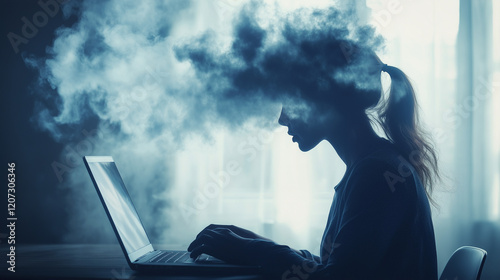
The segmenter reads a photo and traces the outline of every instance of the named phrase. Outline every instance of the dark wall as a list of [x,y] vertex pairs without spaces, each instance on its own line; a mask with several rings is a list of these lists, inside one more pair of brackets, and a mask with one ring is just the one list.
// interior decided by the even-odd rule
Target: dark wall
[[[46,54],[46,50],[53,42],[55,30],[60,27],[74,23],[74,18],[64,19],[61,9],[49,15],[37,1],[15,0],[3,0],[1,4],[0,12],[1,28],[1,99],[0,103],[1,131],[0,165],[3,169],[1,174],[6,179],[2,180],[0,207],[3,222],[7,214],[7,163],[12,162],[16,163],[16,210],[15,214],[18,219],[16,223],[16,244],[23,243],[57,243],[62,241],[59,233],[64,228],[68,218],[64,208],[64,200],[65,192],[63,188],[58,187],[58,180],[51,166],[52,162],[56,161],[62,148],[61,144],[54,141],[49,134],[39,130],[31,119],[36,103],[44,101],[34,89],[37,77],[37,73],[25,65],[23,58],[29,56],[42,57]],[[6,229],[3,225],[0,229],[0,244],[6,244]],[[34,15],[39,26],[34,25]],[[31,23],[37,29],[29,29]],[[52,2],[61,5],[66,5],[67,3]],[[12,44],[10,38],[15,41]],[[55,11],[54,5],[51,10]],[[47,3],[51,1],[42,0]]]

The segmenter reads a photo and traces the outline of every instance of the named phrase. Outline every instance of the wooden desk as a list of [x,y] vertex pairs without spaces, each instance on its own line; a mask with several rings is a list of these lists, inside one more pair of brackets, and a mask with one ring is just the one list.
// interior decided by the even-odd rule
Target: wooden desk
[[0,279],[106,279],[110,280],[121,279],[139,280],[144,279],[168,279],[191,280],[209,279],[226,280],[255,280],[262,279],[258,276],[186,276],[155,274],[145,274],[131,270],[127,264],[119,245],[86,245],[74,244],[70,245],[66,244],[62,245],[20,245],[16,246],[16,263],[15,272],[11,272],[7,270],[9,266],[6,262],[7,247],[3,243],[1,247],[1,258],[2,262],[0,274]]

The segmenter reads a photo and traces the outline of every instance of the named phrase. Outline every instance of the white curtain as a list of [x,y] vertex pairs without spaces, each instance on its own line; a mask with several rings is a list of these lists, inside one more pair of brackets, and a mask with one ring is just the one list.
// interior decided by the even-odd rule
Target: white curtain
[[496,264],[500,263],[500,186],[499,182],[500,170],[500,125],[498,112],[500,108],[500,61],[499,56],[500,24],[498,20],[500,16],[500,1],[483,0],[479,1],[464,0],[460,2],[460,21],[457,39],[457,88],[454,102],[460,106],[460,111],[457,115],[460,123],[453,132],[455,144],[454,151],[455,158],[452,175],[456,193],[451,200],[448,230],[442,229],[442,239],[449,238],[451,244],[473,245],[481,247],[488,251],[488,257],[484,273],[485,279],[500,279],[500,270]]

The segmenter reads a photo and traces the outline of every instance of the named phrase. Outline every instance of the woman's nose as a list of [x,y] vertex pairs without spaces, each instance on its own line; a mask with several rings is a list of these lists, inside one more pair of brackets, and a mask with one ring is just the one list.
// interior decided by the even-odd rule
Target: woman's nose
[[278,123],[283,126],[289,126],[290,124],[290,120],[288,116],[283,112],[283,109],[278,120]]

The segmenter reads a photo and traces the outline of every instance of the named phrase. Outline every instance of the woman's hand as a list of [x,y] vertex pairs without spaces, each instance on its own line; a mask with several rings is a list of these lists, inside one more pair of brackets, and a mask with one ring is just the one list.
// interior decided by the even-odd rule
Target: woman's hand
[[204,253],[212,256],[229,263],[240,264],[254,264],[256,256],[252,256],[249,252],[248,247],[251,240],[258,239],[269,241],[271,240],[262,237],[250,231],[231,225],[209,225],[199,233],[194,241],[190,245],[188,248],[191,258],[195,258]]
[[268,241],[273,241],[269,239],[261,236],[251,231],[232,225],[223,225],[211,224],[204,229],[210,229],[224,229],[222,228],[228,229],[234,233],[242,237],[250,239],[260,239]]

